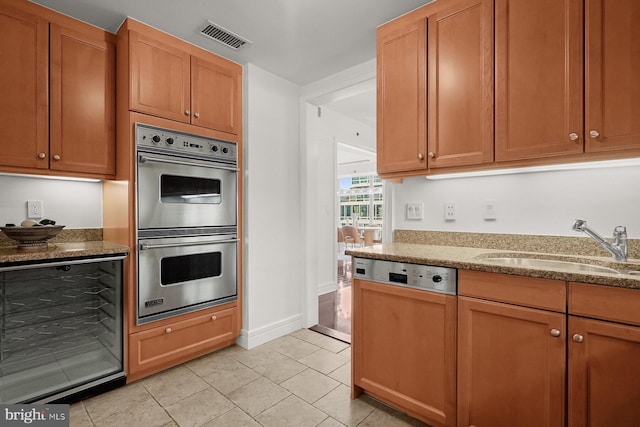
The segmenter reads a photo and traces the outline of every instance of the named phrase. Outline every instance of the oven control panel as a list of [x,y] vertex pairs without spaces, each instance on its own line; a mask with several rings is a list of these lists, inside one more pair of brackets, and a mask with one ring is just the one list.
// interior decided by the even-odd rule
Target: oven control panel
[[237,164],[237,147],[235,143],[181,132],[157,127],[139,123],[136,123],[135,128],[136,147],[149,151],[199,158],[218,161],[235,165]]

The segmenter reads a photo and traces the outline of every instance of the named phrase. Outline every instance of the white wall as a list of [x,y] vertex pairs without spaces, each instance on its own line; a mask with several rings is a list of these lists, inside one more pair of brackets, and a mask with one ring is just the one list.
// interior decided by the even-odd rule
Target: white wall
[[243,326],[239,343],[249,349],[302,327],[303,291],[302,225],[300,204],[299,129],[299,87],[251,64],[246,64],[244,73],[244,108],[245,185],[244,189],[245,225]]
[[[401,229],[546,235],[579,236],[570,228],[576,218],[583,218],[597,231],[604,236],[610,236],[616,225],[626,225],[630,238],[640,238],[640,165],[626,167],[542,172],[431,181],[420,178],[407,179],[401,184],[393,184],[394,194],[394,228]],[[406,206],[407,202],[424,202],[424,221],[406,221]],[[497,219],[491,222],[483,219],[483,204],[484,200],[495,200]],[[456,203],[457,219],[453,221],[444,221],[444,204],[448,200]]]
[[38,200],[43,202],[43,213],[44,217],[54,220],[60,225],[65,225],[67,229],[72,228],[102,228],[102,183],[64,180],[13,175],[0,175],[0,224],[12,223],[17,224],[27,218],[26,200]]

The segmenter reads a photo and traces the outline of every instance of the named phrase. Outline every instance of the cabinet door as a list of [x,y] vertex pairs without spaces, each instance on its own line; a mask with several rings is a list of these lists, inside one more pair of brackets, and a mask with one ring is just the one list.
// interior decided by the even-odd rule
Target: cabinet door
[[51,102],[50,121],[50,169],[55,170],[110,175],[115,174],[115,44],[106,37],[99,39],[53,24],[50,31],[50,98]]
[[128,380],[132,381],[162,370],[199,356],[215,349],[233,344],[239,332],[237,329],[237,308],[234,307],[184,320],[179,320],[171,324],[131,334],[129,338],[129,351]]
[[193,124],[237,135],[241,122],[241,70],[240,66],[232,63],[225,64],[222,60],[218,63],[195,57],[191,57],[192,87],[191,95],[193,116],[192,120]]
[[583,15],[582,0],[538,0],[534,1],[496,0],[496,128],[495,153],[496,161],[536,158],[583,152],[584,143],[583,126]]
[[11,9],[3,4],[0,14],[0,26],[2,33],[0,40],[0,111],[0,130],[2,134],[0,145],[0,165],[33,168],[48,168],[48,78],[48,23],[39,17]]
[[565,315],[546,311],[458,296],[458,426],[495,427],[525,427],[564,426],[565,400]]
[[637,425],[640,418],[640,363],[640,328],[636,327],[569,316],[569,393],[568,397],[569,405],[568,419],[570,427],[593,427],[632,426]]
[[428,119],[428,168],[489,163],[493,161],[493,87],[493,0],[469,0],[428,16],[428,80],[429,84]]
[[189,123],[191,119],[190,102],[190,54],[178,48],[138,33],[134,31],[129,31],[130,54],[130,109],[136,111],[183,122]]
[[426,103],[426,19],[399,27],[394,22],[378,29],[377,52],[377,170],[379,174],[383,173],[425,170],[427,166]]
[[442,426],[455,426],[455,369],[456,297],[367,281],[355,280],[354,287],[352,341],[354,395],[363,389],[375,396],[430,424]]
[[640,17],[640,2],[636,0],[618,0],[614,1],[596,0],[587,0],[586,5],[586,49],[587,55],[586,78],[586,100],[585,104],[586,124],[585,129],[587,133],[586,144],[587,151],[599,151],[635,147],[640,147],[640,77],[640,27],[637,22]]

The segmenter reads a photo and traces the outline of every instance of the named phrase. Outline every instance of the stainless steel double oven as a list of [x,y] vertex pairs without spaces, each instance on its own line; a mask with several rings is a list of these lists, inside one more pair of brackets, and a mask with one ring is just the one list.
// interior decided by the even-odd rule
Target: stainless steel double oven
[[136,176],[137,194],[137,325],[232,301],[237,299],[237,255],[238,251],[237,218],[237,178],[238,168],[236,143],[135,123],[137,166]]

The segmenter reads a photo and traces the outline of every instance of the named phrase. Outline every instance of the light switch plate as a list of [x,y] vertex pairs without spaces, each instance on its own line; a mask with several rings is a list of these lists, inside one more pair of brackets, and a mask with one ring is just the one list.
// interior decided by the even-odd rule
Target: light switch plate
[[406,208],[406,214],[407,220],[423,220],[423,202],[414,202],[412,203],[407,203]]

